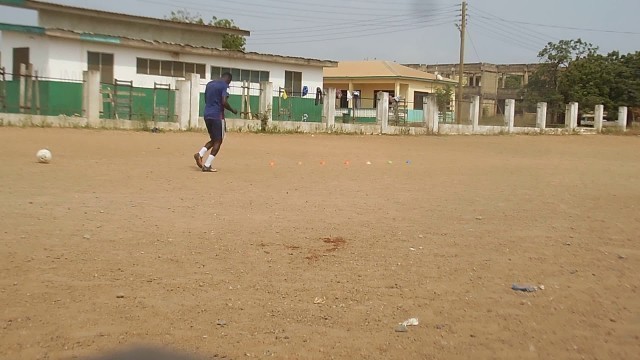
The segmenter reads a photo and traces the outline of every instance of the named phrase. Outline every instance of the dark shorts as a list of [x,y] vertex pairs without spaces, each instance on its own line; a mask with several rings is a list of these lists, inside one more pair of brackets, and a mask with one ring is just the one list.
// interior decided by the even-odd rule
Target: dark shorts
[[210,136],[211,140],[223,140],[225,133],[225,119],[211,119],[205,118],[205,122],[208,132]]

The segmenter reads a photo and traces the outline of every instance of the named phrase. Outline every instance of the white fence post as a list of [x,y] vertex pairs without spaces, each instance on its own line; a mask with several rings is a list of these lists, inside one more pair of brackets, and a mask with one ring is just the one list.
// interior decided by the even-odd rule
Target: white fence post
[[377,121],[379,121],[381,125],[381,132],[385,135],[388,131],[389,109],[389,93],[385,92],[378,92],[377,107]]
[[541,130],[545,130],[546,128],[547,116],[547,110],[548,106],[546,102],[541,102],[537,104],[536,125],[536,127]]
[[618,125],[622,131],[626,131],[627,126],[627,122],[628,108],[624,106],[620,106],[622,107],[619,107],[618,118]]
[[267,126],[271,126],[273,118],[273,83],[265,81],[260,83],[260,88],[261,90],[259,100],[259,109],[260,117],[267,115]]
[[323,118],[322,116],[323,123],[325,123],[328,130],[332,129],[335,125],[336,109],[335,103],[336,103],[336,88],[330,88],[325,90],[324,94],[323,113]]
[[476,132],[479,126],[480,108],[480,97],[478,96],[472,96],[471,111],[472,128],[474,133]]
[[200,94],[200,78],[199,74],[191,74],[189,81],[190,81],[190,90],[189,94],[190,98],[189,121],[189,127],[196,130],[199,126],[199,116]]
[[91,123],[99,121],[100,115],[100,107],[102,99],[100,91],[101,86],[100,83],[100,71],[92,70],[83,72],[83,105],[84,115],[88,123]]
[[512,133],[514,129],[515,113],[515,99],[508,99],[506,100],[505,101],[505,125],[508,129],[508,133]]
[[604,110],[604,106],[602,105],[597,105],[595,106],[594,119],[594,128],[598,133],[602,132],[603,128]]
[[179,130],[188,130],[190,125],[191,88],[190,83],[191,85],[191,80],[177,80],[176,83],[175,110],[177,117],[177,121],[179,125]]
[[572,131],[576,129],[577,127],[578,107],[578,103],[574,102],[572,102],[566,105],[565,122],[565,126],[568,130]]
[[439,133],[439,111],[437,101],[437,96],[433,94],[430,94],[423,98],[423,113],[425,125],[427,128],[428,133],[435,134]]

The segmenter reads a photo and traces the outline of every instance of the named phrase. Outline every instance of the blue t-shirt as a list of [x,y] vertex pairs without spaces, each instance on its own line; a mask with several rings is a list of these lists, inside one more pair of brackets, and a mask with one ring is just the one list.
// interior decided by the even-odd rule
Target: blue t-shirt
[[224,111],[223,98],[228,96],[227,90],[230,86],[223,80],[215,80],[208,83],[205,90],[205,102],[204,117],[208,119],[213,119],[217,120],[221,119]]

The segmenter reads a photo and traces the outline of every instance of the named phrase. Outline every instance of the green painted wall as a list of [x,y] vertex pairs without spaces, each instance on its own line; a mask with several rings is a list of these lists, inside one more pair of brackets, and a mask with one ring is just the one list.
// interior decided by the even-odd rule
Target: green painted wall
[[[66,115],[71,116],[82,114],[82,83],[76,83],[45,81],[39,81],[40,108],[40,114],[50,116]],[[20,113],[19,103],[19,95],[20,81],[8,81],[4,83],[6,94],[6,112],[13,113]],[[33,103],[30,113],[35,115],[37,112],[35,101],[36,98],[35,93],[36,90],[34,86],[32,98]]]
[[[131,120],[143,120],[152,121],[154,112],[154,89],[148,88],[133,87],[131,90],[131,95],[129,98],[129,88],[118,86],[118,97],[126,99],[130,98],[132,103],[131,110]],[[162,122],[175,122],[175,91],[157,90],[156,106],[168,108],[169,116],[159,116],[156,120]],[[115,119],[115,112],[112,106],[108,101],[103,104],[103,111],[102,118],[110,118]],[[129,119],[129,114],[128,110],[121,107],[118,111],[118,117],[121,119]],[[114,85],[102,84],[103,93],[109,92],[114,93]],[[106,94],[102,96],[106,99]]]
[[307,115],[305,122],[322,122],[322,117],[323,105],[321,104],[315,105],[315,99],[311,99],[291,97],[285,100],[280,97],[273,97],[273,119],[277,121],[303,121],[304,115]]
[[[315,105],[315,99],[290,98],[286,100],[277,97],[273,97],[272,110],[272,116],[275,121],[302,121],[304,114],[307,114],[307,122],[322,122],[322,105]],[[229,102],[232,107],[239,111],[241,110],[242,95],[229,95]],[[250,100],[251,110],[253,114],[259,113],[259,96],[250,96]],[[200,116],[203,117],[204,115],[205,102],[204,93],[200,93]],[[226,117],[229,117],[228,112]]]
[[[241,111],[242,95],[229,95],[229,103],[232,107],[238,111]],[[256,114],[259,113],[259,96],[250,96],[249,100],[252,114]],[[200,118],[204,116],[205,102],[204,93],[200,94],[199,114]],[[229,112],[226,112],[226,116],[230,117]]]

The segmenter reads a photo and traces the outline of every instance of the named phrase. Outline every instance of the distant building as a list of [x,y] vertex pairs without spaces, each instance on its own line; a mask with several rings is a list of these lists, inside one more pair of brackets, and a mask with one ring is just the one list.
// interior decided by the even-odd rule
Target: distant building
[[[342,109],[355,108],[361,113],[368,109],[374,109],[378,106],[376,101],[378,92],[387,92],[392,99],[396,99],[395,104],[397,108],[392,108],[392,112],[398,112],[397,119],[405,116],[408,121],[422,121],[423,117],[422,112],[425,96],[434,93],[439,89],[455,86],[455,81],[442,76],[418,70],[389,61],[376,61],[340,61],[337,67],[324,68],[324,82],[325,88],[335,88],[340,96],[337,102],[337,106]],[[375,110],[370,115],[375,118]]]
[[[475,96],[480,96],[483,114],[487,116],[491,116],[504,113],[505,99],[521,99],[521,91],[537,68],[539,64],[502,64],[472,63],[464,65],[464,97]],[[438,74],[447,78],[458,79],[458,74],[459,64],[407,64],[406,66],[419,70],[430,73]]]
[[456,81],[435,74],[416,70],[400,64],[388,61],[340,61],[337,67],[324,68],[324,81],[325,87],[335,88],[342,91],[355,91],[361,95],[361,107],[368,108],[374,108],[377,93],[383,91],[389,93],[391,97],[399,97],[407,100],[410,105],[409,109],[423,109],[423,96],[434,93],[437,89],[455,85]]

